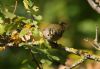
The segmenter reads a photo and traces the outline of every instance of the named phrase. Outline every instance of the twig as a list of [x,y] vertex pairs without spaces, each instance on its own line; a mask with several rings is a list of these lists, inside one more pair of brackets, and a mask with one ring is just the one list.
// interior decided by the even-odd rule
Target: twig
[[71,69],[75,67],[81,63],[82,63],[86,60],[89,59],[100,62],[100,56],[95,55],[85,51],[72,48],[65,47],[60,44],[50,42],[51,47],[57,49],[62,50],[66,50],[64,51],[68,52],[81,56],[79,57],[83,57],[78,61],[76,62],[69,68],[66,67],[66,69]]
[[13,12],[13,15],[15,13],[17,8],[18,2],[18,0],[16,0]]
[[98,42],[98,26],[96,24],[96,29],[95,40],[93,41]]
[[83,56],[83,57],[73,64],[72,65],[69,69],[71,69],[82,63],[87,59]]
[[32,52],[31,49],[29,49],[32,56],[32,60],[35,62],[39,69],[44,69],[42,67],[38,62],[35,56]]
[[73,48],[69,48],[67,47],[64,49],[68,52],[72,52],[71,53],[81,56],[83,56],[87,59],[90,59],[100,62],[100,56],[97,56],[93,54],[91,54],[87,52],[82,50],[78,50]]
[[60,44],[54,43],[49,44],[53,47],[52,48],[63,50],[66,50],[64,51],[68,52],[78,55],[82,57],[84,56],[86,59],[90,59],[100,62],[100,56],[97,56],[88,52],[85,51],[72,48],[65,47]]
[[96,24],[96,28],[95,39],[92,41],[87,40],[89,39],[83,39],[87,42],[89,42],[89,44],[95,48],[95,49],[100,50],[100,43],[98,41],[98,26]]
[[100,14],[100,9],[99,5],[96,4],[98,3],[96,3],[92,0],[87,0],[91,7]]

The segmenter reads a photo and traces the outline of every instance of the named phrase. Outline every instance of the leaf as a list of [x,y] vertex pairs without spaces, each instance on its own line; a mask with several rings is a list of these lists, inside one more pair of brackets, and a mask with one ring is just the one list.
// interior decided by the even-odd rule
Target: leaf
[[0,11],[6,16],[4,17],[12,19],[16,17],[17,16],[12,13],[7,10],[9,9],[4,9],[6,10]]
[[23,0],[24,5],[25,9],[29,10],[29,4],[28,0]]
[[30,29],[24,28],[23,28],[20,33],[19,36],[22,37],[25,35],[26,35],[29,30]]
[[5,26],[1,24],[0,25],[0,34],[3,34],[5,31]]
[[38,22],[34,20],[33,22],[35,26],[36,24],[37,26]]
[[27,20],[21,20],[25,23],[29,23],[30,21],[30,19],[25,19]]
[[31,8],[33,6],[34,2],[33,2],[30,0],[29,0],[29,4]]
[[25,64],[28,60],[29,59],[24,59],[22,62],[22,64]]
[[44,63],[47,61],[45,59],[40,59],[42,60],[39,62]]
[[3,23],[4,22],[2,18],[0,16],[0,23]]
[[32,9],[36,12],[40,9],[36,6],[33,6]]
[[73,59],[76,60],[80,59],[81,57],[77,55],[73,54],[69,54],[68,57]]
[[46,59],[41,59],[41,61],[40,62],[44,64],[47,63],[45,64],[51,65],[52,63],[52,62]]
[[12,19],[15,23],[20,22],[24,20],[26,20],[26,18],[25,17],[21,17],[20,15],[20,17],[18,16]]
[[7,24],[5,27],[5,31],[8,33],[17,28],[17,25],[15,24]]
[[39,21],[42,20],[42,16],[40,15],[36,16],[38,15],[32,15],[36,18],[35,19]]
[[33,28],[35,29],[32,31],[33,36],[38,37],[39,37],[39,30],[37,28]]
[[60,60],[59,57],[55,56],[51,56],[53,59],[59,61]]

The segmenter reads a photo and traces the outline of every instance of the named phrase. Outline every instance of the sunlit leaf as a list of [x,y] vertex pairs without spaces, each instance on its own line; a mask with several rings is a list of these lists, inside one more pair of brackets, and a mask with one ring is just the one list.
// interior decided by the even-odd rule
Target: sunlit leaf
[[3,34],[5,31],[5,26],[1,24],[0,25],[0,34]]
[[70,54],[68,55],[70,59],[71,57],[72,59],[77,60],[81,58],[80,56],[74,54]]
[[9,9],[5,9],[5,10],[1,12],[6,16],[4,17],[12,19],[17,16],[12,13],[7,10]]
[[33,32],[32,30],[33,36],[39,37],[39,30],[36,28],[34,28]]
[[44,63],[47,61],[44,59],[43,59],[39,62]]
[[22,29],[19,35],[21,37],[22,37],[28,33],[29,29],[25,28],[23,29]]
[[24,17],[20,17],[18,16],[12,19],[12,20],[17,23],[18,22],[25,20],[27,19]]
[[30,19],[25,19],[27,20],[21,20],[25,23],[30,23]]
[[53,59],[59,61],[60,60],[59,57],[55,56],[51,56]]
[[29,59],[26,59],[22,61],[22,64],[26,63],[28,60]]
[[4,51],[5,49],[5,45],[4,47],[0,47],[0,52]]
[[23,0],[24,5],[25,9],[29,10],[29,4],[28,0]]
[[41,59],[41,61],[40,62],[44,64],[47,63],[45,64],[51,65],[52,63],[52,62],[46,59]]
[[17,26],[16,24],[7,24],[5,27],[5,31],[9,33],[10,32],[13,30],[14,30],[18,27]]
[[37,15],[32,15],[36,18],[35,19],[40,21],[41,19],[42,21],[42,16],[41,15],[35,16]]
[[35,3],[31,0],[29,0],[29,1],[31,8],[34,4]]
[[0,16],[0,23],[3,23],[4,22],[2,18]]
[[36,6],[32,6],[34,7],[32,9],[36,12],[40,9]]
[[38,21],[34,20],[33,22],[36,27],[37,27]]

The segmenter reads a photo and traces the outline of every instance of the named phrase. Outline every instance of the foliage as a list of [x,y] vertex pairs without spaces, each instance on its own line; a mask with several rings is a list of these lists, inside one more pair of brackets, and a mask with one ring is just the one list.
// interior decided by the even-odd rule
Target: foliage
[[[61,64],[62,66],[61,68],[65,66],[66,64],[71,65],[73,61],[74,62],[77,64],[82,62],[87,58],[91,58],[90,55],[93,55],[93,60],[100,61],[98,57],[93,54],[93,53],[98,54],[100,53],[94,49],[90,43],[90,45],[82,40],[87,37],[93,37],[94,39],[95,30],[95,26],[97,22],[99,26],[100,19],[98,14],[89,7],[88,3],[84,1],[80,0],[75,1],[71,0],[42,0],[17,0],[0,0],[0,68],[5,69],[38,69],[36,68],[43,69],[57,69]],[[63,37],[59,40],[58,41],[60,47],[59,47],[54,44],[55,45],[53,48],[50,44],[43,36],[41,29],[40,30],[41,26],[45,28],[45,25],[49,23],[55,22],[58,20],[60,20],[60,17],[63,17],[69,20],[70,25],[70,29],[64,33]],[[62,48],[63,46],[73,47],[73,48],[69,48],[68,49],[66,48],[67,51],[76,54],[80,55],[79,56],[67,53],[65,50],[61,49],[60,50],[56,48]],[[87,64],[89,63],[87,62],[86,63],[86,64],[78,66],[78,69],[81,68]],[[85,49],[85,53],[84,51],[73,49],[74,48],[76,48],[81,49]],[[92,43],[93,39],[91,38],[89,38],[91,41]],[[77,60],[80,59],[79,62],[76,63]],[[79,58],[83,57],[82,58],[82,59]],[[90,63],[91,61],[88,62]],[[96,68],[96,63],[95,66]]]
[[[0,18],[0,30],[1,28],[0,35],[0,44],[1,50],[5,49],[5,50],[11,47],[18,47],[19,49],[22,48],[29,52],[30,53],[30,57],[26,58],[20,59],[17,61],[22,65],[23,65],[22,67],[23,69],[25,64],[26,66],[24,67],[30,69],[32,68],[36,69],[37,67],[41,68],[41,64],[44,65],[42,64],[52,65],[54,63],[58,63],[60,61],[62,63],[63,63],[61,55],[63,55],[65,58],[66,56],[64,51],[63,54],[60,55],[56,53],[59,53],[59,51],[55,49],[53,49],[49,46],[48,42],[44,39],[42,33],[39,28],[39,26],[38,26],[42,18],[42,16],[40,15],[36,15],[36,12],[38,12],[39,8],[33,4],[31,0],[23,0],[23,3],[25,8],[27,12],[27,14],[30,14],[31,18],[27,18],[23,16],[19,16],[8,11],[10,10],[6,8],[5,9],[1,9],[1,14],[2,12],[3,17]],[[19,55],[14,58],[20,57],[20,55]],[[29,58],[30,60],[28,60]],[[11,68],[13,68],[12,66]],[[31,59],[30,58],[31,56]]]

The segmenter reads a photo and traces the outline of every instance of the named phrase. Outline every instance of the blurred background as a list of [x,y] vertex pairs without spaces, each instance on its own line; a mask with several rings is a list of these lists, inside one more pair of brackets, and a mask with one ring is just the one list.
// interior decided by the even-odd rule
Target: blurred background
[[[63,18],[68,22],[69,26],[69,28],[65,30],[65,31],[61,39],[57,41],[61,44],[64,46],[71,47],[78,49],[88,50],[97,53],[99,56],[99,52],[94,49],[91,45],[84,41],[85,38],[90,38],[88,39],[93,40],[95,37],[95,29],[97,24],[100,28],[100,16],[97,12],[92,9],[86,0],[33,0],[34,4],[39,7],[39,10],[37,14],[41,15],[43,18],[39,25],[40,28],[44,28],[47,25],[56,22],[56,20],[59,20]],[[23,49],[17,49],[12,48],[12,49],[1,52],[0,53],[0,69],[33,69],[29,66],[31,65],[24,65],[22,64],[25,62],[32,64],[29,60],[31,59],[28,55],[27,51],[26,51]],[[10,12],[12,12],[14,8],[15,2],[15,0],[0,0],[0,9],[7,8],[8,8]],[[27,17],[29,15],[26,12],[25,8],[24,10],[23,0],[18,0],[18,4],[17,9],[15,13],[16,15],[23,16]],[[25,60],[22,62],[22,61],[24,58]],[[88,68],[86,69],[90,69],[92,68]],[[2,16],[1,13],[0,16]],[[5,67],[7,66],[8,68]],[[99,33],[100,35],[100,32]],[[26,57],[23,57],[24,56]]]

